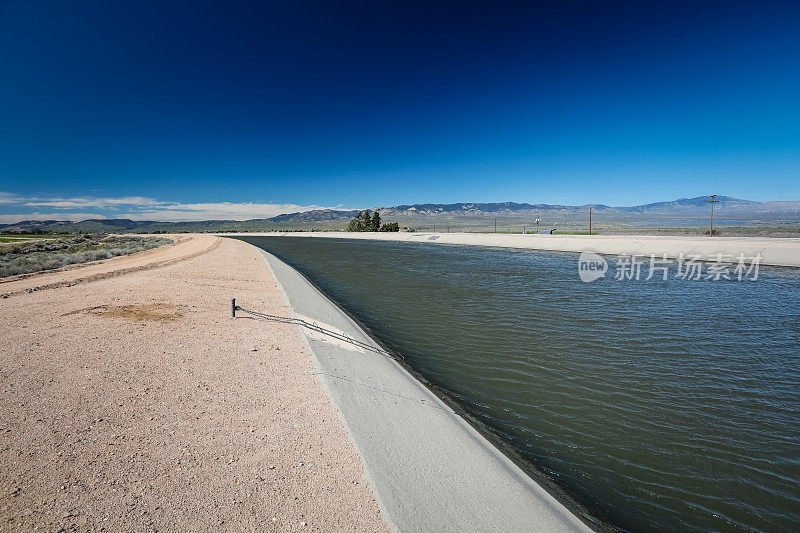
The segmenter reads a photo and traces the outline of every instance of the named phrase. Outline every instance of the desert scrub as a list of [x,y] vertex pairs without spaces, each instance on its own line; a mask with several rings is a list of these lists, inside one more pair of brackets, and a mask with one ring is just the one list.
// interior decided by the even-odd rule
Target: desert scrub
[[135,253],[157,247],[172,242],[170,239],[154,237],[114,236],[96,236],[86,235],[65,239],[31,242],[8,246],[4,245],[0,250],[0,277],[4,277],[59,268],[69,265],[82,263]]

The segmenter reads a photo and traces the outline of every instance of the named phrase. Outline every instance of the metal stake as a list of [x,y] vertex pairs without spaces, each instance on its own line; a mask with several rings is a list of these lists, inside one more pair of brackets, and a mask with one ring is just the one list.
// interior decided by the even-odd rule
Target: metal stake
[[710,229],[709,236],[713,237],[713,220],[714,204],[722,201],[717,199],[717,193],[708,197],[710,198],[704,201],[711,204],[711,208]]

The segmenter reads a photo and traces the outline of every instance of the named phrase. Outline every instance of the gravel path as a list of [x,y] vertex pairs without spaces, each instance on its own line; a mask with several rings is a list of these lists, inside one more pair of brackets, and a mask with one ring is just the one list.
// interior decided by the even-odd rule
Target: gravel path
[[[312,374],[310,354],[296,327],[243,318],[229,319],[229,300],[232,295],[269,314],[289,315],[282,296],[257,249],[238,241],[199,235],[142,255],[121,257],[73,270],[7,283],[51,289],[14,291],[0,302],[0,482],[0,530],[166,530],[381,531],[386,529],[363,475],[362,465],[336,411]],[[86,277],[116,272],[120,274],[93,281]]]

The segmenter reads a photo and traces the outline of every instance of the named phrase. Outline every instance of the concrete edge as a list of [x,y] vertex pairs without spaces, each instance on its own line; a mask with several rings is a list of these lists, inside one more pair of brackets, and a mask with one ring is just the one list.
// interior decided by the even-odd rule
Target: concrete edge
[[[355,446],[363,471],[363,478],[368,484],[377,504],[382,519],[391,532],[399,531],[396,525],[389,519],[387,510],[380,497],[374,489],[375,484],[370,474],[363,456],[355,442],[354,436],[345,416],[333,398],[333,393],[329,386],[324,374],[319,372],[312,372],[317,382],[323,390],[334,407],[349,440]],[[272,276],[281,292],[285,303],[288,308],[293,309],[287,293],[275,272],[265,251],[247,243],[257,249],[264,259],[268,270]],[[298,325],[296,328],[312,358],[313,370],[322,369],[321,363],[317,356],[306,335],[303,326]]]
[[[364,391],[353,387],[343,389],[339,376],[332,376],[328,371],[332,361],[338,366],[351,355],[311,339],[300,328],[312,355],[318,380],[336,408],[350,438],[360,455],[365,473],[385,523],[394,531],[477,531],[525,529],[531,531],[590,531],[589,527],[545,489],[539,485],[473,427],[392,358],[380,357],[357,362],[358,367],[351,367],[348,376],[358,378],[362,369],[376,366],[369,371],[389,378],[384,386],[387,390],[371,387],[376,390],[418,402],[402,408],[376,406],[374,397],[363,404],[353,399]],[[259,249],[289,306],[298,313],[298,297],[315,300],[306,303],[320,313],[312,318],[325,319],[354,337],[380,348],[349,316],[320,292],[296,270],[266,251]],[[436,477],[430,465],[404,478],[405,468],[398,469],[396,464],[389,465],[381,445],[376,448],[374,440],[387,440],[382,432],[389,428],[399,429],[389,445],[396,447],[391,455],[400,464],[430,461],[429,457],[410,452],[419,442],[409,442],[425,438],[426,453],[437,454],[428,448],[431,442],[438,442],[444,453],[452,458],[451,448],[462,446],[484,463],[466,476],[473,478],[467,483],[457,475]],[[421,401],[426,409],[435,408],[439,421],[424,425],[423,417],[406,411],[410,406],[418,408]],[[444,464],[444,472],[462,474],[464,463]],[[370,435],[370,424],[383,424],[377,435]],[[364,408],[376,410],[377,415],[363,417]],[[436,460],[447,462],[447,457],[443,455]],[[419,500],[408,503],[407,498]],[[501,490],[508,491],[500,497]],[[395,442],[404,438],[407,442]]]

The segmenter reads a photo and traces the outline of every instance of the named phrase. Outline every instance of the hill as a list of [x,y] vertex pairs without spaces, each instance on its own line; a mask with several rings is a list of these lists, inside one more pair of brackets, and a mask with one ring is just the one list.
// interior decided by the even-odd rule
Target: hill
[[[536,219],[541,219],[542,225],[569,226],[586,223],[590,206],[598,223],[631,225],[680,225],[702,223],[708,219],[709,211],[708,197],[696,197],[632,206],[615,207],[599,204],[578,205],[540,204],[509,202],[486,203],[418,204],[373,208],[379,210],[384,221],[397,221],[401,226],[424,227],[435,225],[458,228],[489,227],[496,220],[503,224],[530,224]],[[0,225],[0,232],[19,232],[45,231],[69,233],[127,233],[200,232],[235,232],[285,230],[322,230],[343,229],[357,211],[324,209],[299,213],[285,214],[270,218],[240,221],[232,220],[215,220],[174,222],[152,221],[135,221],[127,219],[92,219],[76,222],[49,220],[40,221],[32,220],[12,224]],[[715,205],[715,214],[720,223],[749,224],[783,224],[800,222],[800,201],[759,202],[720,196],[720,203]]]

